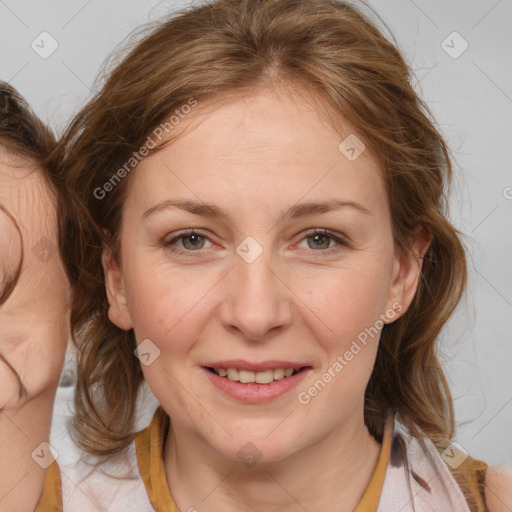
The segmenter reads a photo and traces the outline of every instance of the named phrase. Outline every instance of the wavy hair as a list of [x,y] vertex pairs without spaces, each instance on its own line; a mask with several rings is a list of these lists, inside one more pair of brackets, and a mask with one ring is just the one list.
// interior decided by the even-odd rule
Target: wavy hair
[[467,278],[465,253],[458,230],[447,219],[446,192],[452,176],[451,156],[427,106],[411,86],[411,72],[396,44],[384,36],[371,14],[347,2],[334,0],[218,0],[178,12],[155,25],[136,42],[110,72],[101,88],[73,120],[60,142],[60,156],[54,165],[64,165],[70,194],[74,195],[81,213],[77,221],[66,223],[64,256],[71,269],[74,295],[70,317],[79,354],[74,426],[77,445],[95,455],[117,454],[133,440],[136,399],[144,376],[134,352],[136,346],[133,331],[123,331],[110,322],[101,255],[105,246],[119,262],[119,241],[123,204],[130,177],[126,174],[100,199],[97,194],[121,167],[142,147],[155,128],[193,97],[200,103],[226,103],[237,95],[255,93],[259,88],[289,85],[309,91],[335,126],[347,119],[379,161],[388,193],[396,251],[408,254],[410,238],[421,230],[431,234],[432,242],[424,257],[421,280],[412,304],[401,318],[383,328],[374,369],[365,393],[365,421],[371,433],[380,437],[383,415],[390,408],[398,412],[403,423],[418,435],[418,428],[440,448],[445,448],[454,432],[452,397],[436,351],[438,335],[460,300]]

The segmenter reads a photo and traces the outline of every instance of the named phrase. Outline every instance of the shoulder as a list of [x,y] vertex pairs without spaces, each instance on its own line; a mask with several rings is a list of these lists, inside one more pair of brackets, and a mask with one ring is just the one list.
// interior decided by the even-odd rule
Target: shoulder
[[99,510],[113,512],[123,512],[127,510],[150,510],[143,483],[138,469],[133,440],[125,450],[105,460],[101,458],[82,453],[79,459],[71,463],[61,467],[62,479],[62,499],[64,511],[98,512]]
[[490,512],[510,512],[512,509],[512,469],[495,466],[491,466],[487,469],[485,483],[485,492],[487,505]]

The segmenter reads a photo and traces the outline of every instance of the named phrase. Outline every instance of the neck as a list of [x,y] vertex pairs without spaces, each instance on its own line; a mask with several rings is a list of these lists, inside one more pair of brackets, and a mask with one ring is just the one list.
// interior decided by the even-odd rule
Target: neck
[[[32,457],[32,453],[43,442],[49,443],[50,430],[53,405],[53,396],[46,396],[42,395],[24,404],[21,408],[13,410],[3,410],[0,414],[0,473],[2,477],[0,481],[0,511],[20,512],[34,509],[38,501],[43,489],[46,472]],[[43,459],[40,448],[36,453]],[[44,451],[48,451],[47,447]]]
[[279,461],[263,463],[248,467],[237,461],[228,460],[220,455],[205,442],[187,430],[176,428],[171,420],[164,450],[164,463],[168,484],[177,507],[181,510],[200,510],[205,507],[212,512],[234,512],[264,510],[269,512],[302,510],[335,510],[339,512],[351,512],[356,508],[368,485],[377,462],[381,446],[368,432],[361,414],[357,421],[351,420],[334,430],[327,436]]

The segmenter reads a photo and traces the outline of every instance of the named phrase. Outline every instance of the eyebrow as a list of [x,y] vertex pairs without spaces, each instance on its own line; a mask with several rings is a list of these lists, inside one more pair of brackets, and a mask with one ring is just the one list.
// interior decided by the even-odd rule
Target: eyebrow
[[[371,212],[364,206],[354,201],[343,201],[334,199],[323,202],[309,202],[296,204],[280,214],[281,221],[294,220],[316,214],[320,214],[338,210],[344,208],[351,208],[371,216]],[[144,219],[157,212],[175,207],[195,215],[219,219],[226,222],[230,222],[230,214],[225,210],[215,205],[191,200],[165,200],[153,206],[143,213]]]

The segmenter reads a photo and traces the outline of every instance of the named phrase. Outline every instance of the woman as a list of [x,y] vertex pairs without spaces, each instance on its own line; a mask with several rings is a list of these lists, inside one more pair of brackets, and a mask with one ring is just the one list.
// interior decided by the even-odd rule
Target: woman
[[58,468],[53,459],[59,455],[48,445],[54,400],[69,334],[69,282],[59,254],[57,209],[62,207],[63,198],[61,180],[45,168],[45,160],[54,147],[55,140],[52,134],[33,113],[20,95],[8,84],[0,81],[0,429],[1,437],[0,470],[0,510],[11,512],[33,510],[41,495],[46,474],[52,479]]
[[[61,142],[62,165],[71,191],[84,209],[80,227],[68,223],[66,259],[75,272],[72,324],[80,352],[74,425],[78,445],[96,458],[100,470],[84,476],[86,465],[69,468],[63,487],[64,509],[187,511],[266,510],[407,511],[411,510],[498,511],[510,501],[510,482],[450,444],[455,430],[451,395],[436,353],[436,337],[461,298],[466,279],[465,255],[457,231],[446,219],[444,188],[451,178],[450,154],[409,81],[409,70],[399,52],[359,10],[335,0],[221,0],[182,13],[162,23],[143,39],[113,71],[100,92],[74,120]],[[145,381],[160,404],[149,427],[138,434],[133,426],[138,394]]]

